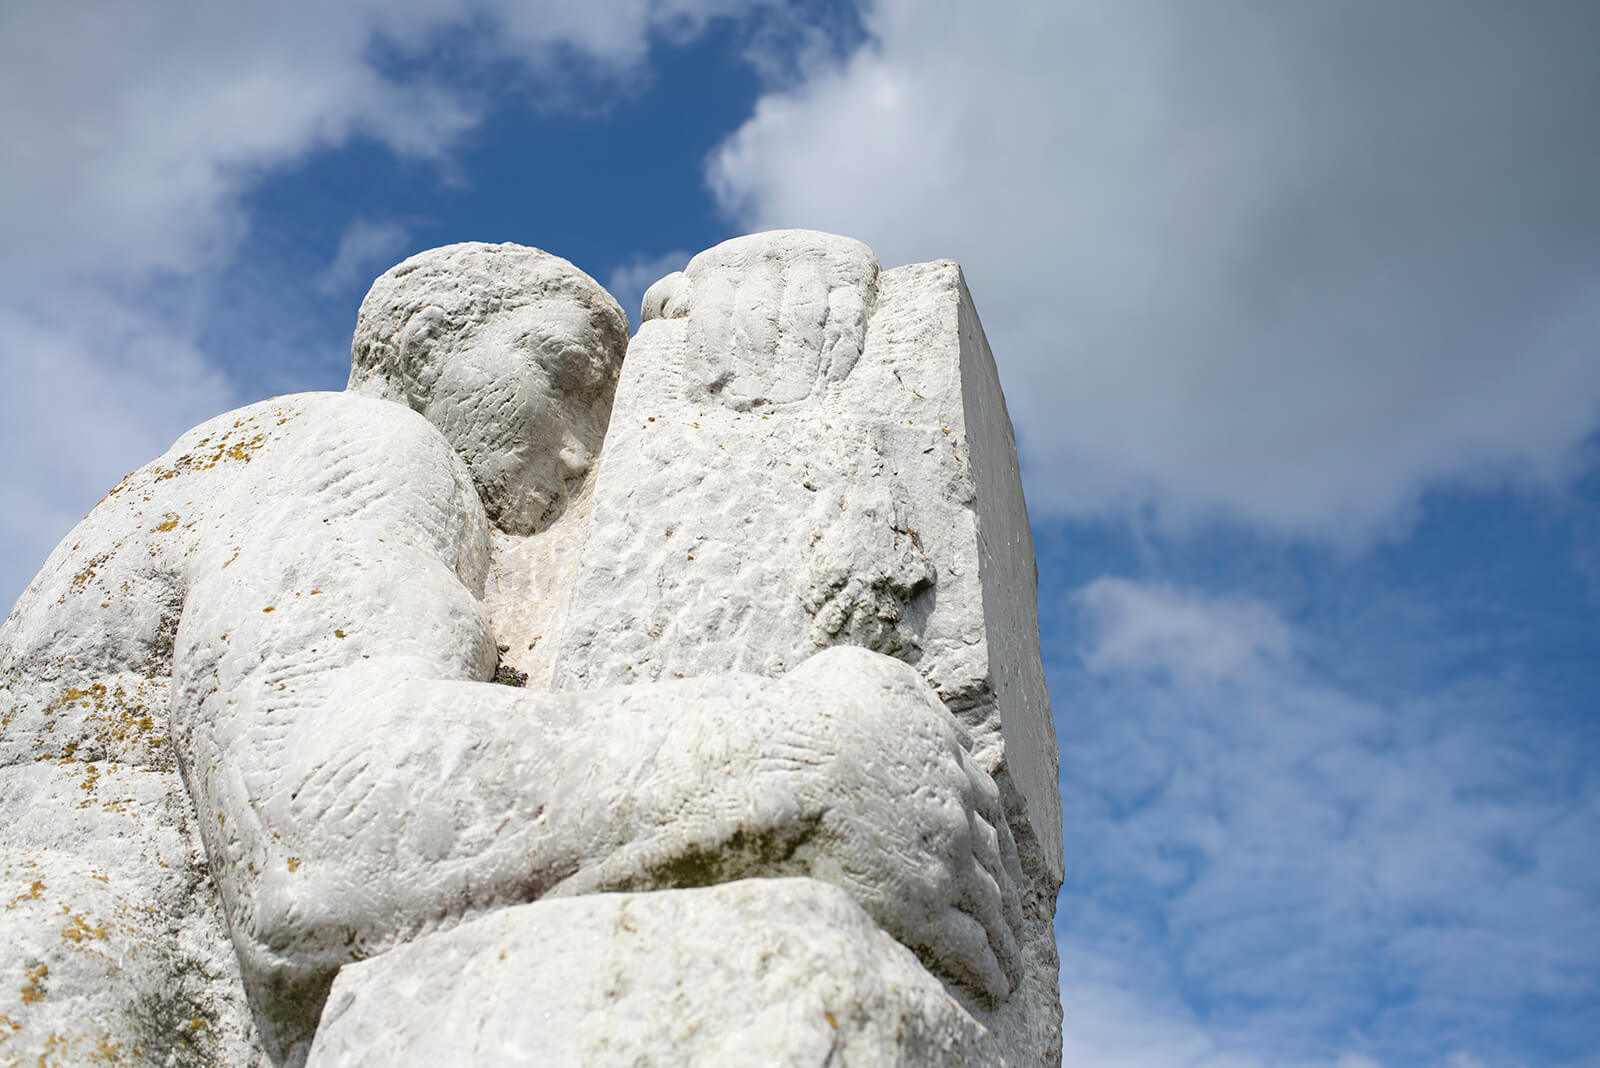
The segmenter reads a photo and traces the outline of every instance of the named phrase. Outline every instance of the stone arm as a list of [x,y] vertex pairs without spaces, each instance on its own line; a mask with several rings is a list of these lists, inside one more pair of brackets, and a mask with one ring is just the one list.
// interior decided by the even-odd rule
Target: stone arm
[[174,652],[173,735],[258,1020],[275,1057],[293,1059],[306,1040],[336,968],[495,906],[555,894],[707,884],[750,875],[808,874],[843,886],[886,928],[938,972],[992,1001],[1005,997],[1016,977],[1017,861],[994,785],[967,756],[957,726],[911,667],[858,649],[825,652],[779,681],[740,675],[554,696],[488,683],[497,659],[488,617],[471,587],[487,563],[483,515],[455,458],[427,424],[397,406],[350,398],[350,412],[301,427],[291,440],[252,462],[249,481],[225,503],[188,564],[190,582]]

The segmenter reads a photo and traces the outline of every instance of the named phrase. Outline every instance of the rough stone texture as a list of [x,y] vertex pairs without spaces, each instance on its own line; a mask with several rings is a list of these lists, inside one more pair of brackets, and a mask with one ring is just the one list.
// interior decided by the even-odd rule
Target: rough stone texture
[[[331,969],[364,949],[349,943],[330,955],[325,944],[362,928],[362,909],[328,896],[325,912],[297,915],[295,838],[328,813],[281,807],[299,784],[275,788],[319,759],[317,745],[337,740],[340,679],[387,664],[389,682],[419,675],[487,679],[497,663],[488,614],[478,597],[496,592],[482,495],[499,509],[498,543],[525,556],[529,519],[570,532],[589,456],[599,446],[626,337],[626,318],[600,287],[563,260],[517,246],[454,246],[401,263],[373,287],[353,349],[353,389],[389,399],[336,394],[284,398],[222,416],[185,435],[166,455],[129,476],[61,543],[0,630],[0,841],[8,884],[0,930],[27,954],[7,961],[19,980],[0,989],[0,1057],[76,1064],[89,1054],[162,1064],[166,1047],[197,1063],[244,1064],[303,1052]],[[362,694],[355,704],[382,718],[381,695]],[[97,895],[75,890],[85,877],[110,889]],[[390,401],[414,405],[437,424]]]
[[[810,879],[740,881],[710,888],[552,900],[509,908],[342,970],[334,985],[308,1068],[377,1066],[662,1065],[699,1064],[966,1066],[992,1065],[1000,1059],[993,1038],[843,892]],[[425,1032],[411,1025],[418,1016],[429,1021]]]
[[618,369],[628,341],[628,322],[615,300],[590,278],[566,261],[526,246],[465,243],[432,250],[402,262],[377,279],[362,304],[353,341],[348,391],[399,401],[418,411],[443,432],[470,469],[489,518],[504,532],[524,535],[546,527],[566,497],[566,482],[583,476],[603,443]]
[[182,448],[126,478],[56,549],[0,628],[0,904],[0,999],[0,1063],[56,1064],[109,1063],[263,1064],[190,802],[170,742],[169,700],[173,641],[184,599],[175,577],[192,538],[193,503],[220,492],[275,430],[272,423],[229,416],[185,437]]
[[[951,1042],[952,1058],[1048,1064],[1059,1046],[1050,916],[1059,866],[1043,807],[1022,754],[1038,665],[1025,517],[991,364],[952,264],[881,273],[865,246],[824,235],[779,234],[718,247],[646,296],[665,315],[640,334],[640,381],[689,350],[667,346],[675,328],[693,351],[676,467],[639,465],[651,422],[634,393],[605,435],[627,327],[614,300],[564,260],[517,246],[456,245],[412,258],[381,277],[361,309],[349,392],[279,397],[206,422],[120,484],[58,547],[0,630],[0,938],[22,950],[0,965],[0,1062],[301,1063],[338,969],[399,952],[440,989],[463,982],[450,962],[488,938],[552,989],[574,984],[564,1012],[621,1012],[584,960],[526,959],[547,905],[600,930],[618,899],[553,900],[625,890],[649,922],[684,928],[670,965],[637,964],[642,1003],[733,960],[708,932],[729,909],[775,957],[750,960],[738,1000],[700,1000],[693,1041],[770,1061],[825,1032],[745,1027],[808,964],[792,916],[815,917],[815,944],[868,947],[832,955],[854,1063],[893,1063],[917,1046],[886,1046],[871,1006],[904,1005],[908,1042]],[[642,543],[603,566],[613,524],[673,542],[680,524],[705,532],[683,547],[718,567],[661,569]],[[832,425],[820,403],[873,380],[912,378],[887,417],[864,395]],[[654,643],[631,671],[598,636],[637,617]],[[383,1025],[394,1048],[433,1049],[435,1019],[418,1013]],[[527,1004],[507,990],[482,1035],[518,1034]],[[740,478],[805,504],[803,527],[752,498]],[[372,999],[339,1004],[337,1035],[372,1026]],[[616,480],[633,470],[657,484],[619,499]],[[661,897],[659,891],[740,881],[740,888]],[[685,492],[696,464],[720,497]],[[672,605],[634,598],[642,573]],[[457,925],[535,900],[497,925]],[[388,965],[350,970],[352,991],[368,976],[398,975]],[[448,953],[405,948],[435,935]],[[712,451],[745,450],[731,467]]]
[[823,648],[850,643],[912,663],[972,733],[975,757],[1010,793],[1008,816],[1023,855],[1029,960],[1025,995],[990,1021],[1009,1035],[1025,1034],[1015,1055],[1033,1061],[1060,1041],[1053,1030],[1031,1031],[1037,1021],[1059,1018],[1052,912],[1061,874],[1059,791],[1053,721],[1039,657],[1034,559],[1012,433],[992,357],[957,265],[949,260],[880,272],[871,251],[858,242],[812,232],[759,234],[718,245],[650,289],[619,385],[555,684],[575,688],[743,670],[779,676]]
[[506,665],[537,689],[547,688],[587,522],[593,460],[603,444],[619,365],[628,342],[628,321],[619,306],[593,279],[560,258],[524,246],[465,243],[432,250],[404,261],[379,277],[362,303],[353,342],[349,391],[406,403],[438,426],[465,460],[494,529],[489,577],[484,592]]
[[866,245],[829,235],[794,230],[735,239],[695,257],[681,276],[670,276],[647,293],[644,312],[666,303],[673,318],[647,319],[632,343],[617,396],[556,679],[561,689],[745,670],[777,675],[831,644],[863,645],[914,664],[973,732],[979,759],[991,773],[1004,766],[1023,795],[1050,873],[1061,875],[1059,798],[1053,725],[1039,657],[1034,560],[1011,429],[989,349],[956,264],[946,261],[882,272]]

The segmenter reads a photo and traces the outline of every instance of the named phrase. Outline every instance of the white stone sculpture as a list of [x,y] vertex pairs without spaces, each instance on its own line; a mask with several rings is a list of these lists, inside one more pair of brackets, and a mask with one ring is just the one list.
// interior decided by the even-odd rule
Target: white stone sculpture
[[0,629],[0,852],[0,1057],[56,1062],[341,1064],[1052,1063],[1060,1058],[1052,915],[1061,862],[1053,732],[1038,659],[1032,558],[1011,436],[986,343],[953,263],[881,271],[865,245],[793,230],[726,242],[651,289],[637,338],[609,294],[566,261],[520,246],[457,245],[416,256],[380,277],[361,307],[347,392],[279,397],[206,422],[119,485],[60,545]]

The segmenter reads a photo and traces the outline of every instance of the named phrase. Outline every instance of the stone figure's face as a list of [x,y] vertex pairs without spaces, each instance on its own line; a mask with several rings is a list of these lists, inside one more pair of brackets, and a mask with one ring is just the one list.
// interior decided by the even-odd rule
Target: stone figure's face
[[566,261],[537,250],[513,246],[463,245],[434,250],[407,261],[380,278],[364,301],[353,345],[350,388],[404,402],[432,420],[468,464],[489,516],[510,533],[530,533],[549,517],[565,495],[568,484],[586,472],[602,444],[627,335],[626,320],[611,296]]
[[464,338],[458,357],[446,365],[424,411],[467,458],[491,516],[505,529],[524,532],[534,530],[564,494],[567,483],[584,475],[599,452],[607,425],[616,382],[616,367],[598,348],[586,306],[559,298],[490,314]]

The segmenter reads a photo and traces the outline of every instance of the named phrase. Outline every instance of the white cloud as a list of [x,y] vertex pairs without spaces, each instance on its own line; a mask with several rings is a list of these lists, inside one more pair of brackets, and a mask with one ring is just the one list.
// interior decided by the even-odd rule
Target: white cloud
[[193,346],[185,333],[129,304],[82,288],[54,304],[25,311],[0,304],[0,378],[7,386],[0,394],[0,426],[4,427],[6,459],[0,491],[0,600],[7,610],[53,546],[119,478],[165,450],[182,430],[234,405],[238,399],[226,380]]
[[623,307],[634,330],[639,328],[643,293],[655,282],[668,274],[682,270],[694,253],[684,250],[674,250],[657,256],[637,255],[612,270],[605,282],[606,287]]
[[1483,1061],[1463,1051],[1457,1051],[1446,1060],[1446,1068],[1487,1068]]
[[1301,1054],[1260,1042],[1251,1033],[1211,1027],[1178,998],[1160,990],[1128,964],[1087,950],[1069,938],[1058,943],[1062,959],[1063,1065],[1092,1065],[1098,1068],[1385,1068],[1379,1061],[1357,1052]]
[[[1600,781],[1584,761],[1580,726],[1551,723],[1535,735],[1520,721],[1529,698],[1493,680],[1461,678],[1434,695],[1379,700],[1347,693],[1321,677],[1313,664],[1345,655],[1338,646],[1296,629],[1265,603],[1101,578],[1075,596],[1084,658],[1056,682],[1069,871],[1059,922],[1065,995],[1138,1008],[1079,1035],[1132,1063],[1191,1064],[1222,1055],[1274,1066],[1343,1055],[1388,1063],[1441,1065],[1460,1051],[1484,1064],[1513,1064],[1503,1054],[1530,999],[1562,1007],[1557,1018],[1575,1021],[1599,984],[1589,933],[1600,868],[1584,841],[1600,834]],[[1545,1023],[1540,1038],[1570,1051],[1593,1038]],[[1137,1043],[1163,1036],[1161,1056],[1145,1055]],[[1117,1063],[1115,1058],[1084,1055],[1083,1063]],[[1137,1031],[1141,1012],[1155,1023]]]
[[44,277],[140,278],[148,271],[190,272],[219,262],[245,224],[238,199],[263,172],[360,133],[408,155],[437,155],[476,120],[474,102],[441,86],[397,84],[364,59],[374,34],[387,26],[365,5],[275,5],[270,9],[220,5],[97,3],[64,9],[54,4],[10,5],[0,19],[0,163],[11,181],[0,203],[0,279],[12,284]]
[[1079,591],[1077,601],[1093,622],[1096,643],[1084,654],[1091,671],[1128,670],[1166,671],[1180,680],[1214,682],[1255,674],[1290,652],[1290,631],[1270,608],[1256,601],[1238,598],[1197,600],[1166,587],[1148,587],[1118,578],[1102,577]]
[[405,56],[423,55],[442,34],[478,22],[480,31],[466,38],[465,60],[508,59],[534,79],[562,64],[581,66],[592,90],[627,78],[645,58],[650,40],[664,32],[690,34],[711,15],[750,6],[745,0],[620,0],[588,4],[487,0],[465,5],[445,0],[360,1],[335,5],[295,1],[262,7],[156,2],[130,5],[103,0],[70,6],[24,2],[0,8],[0,167],[9,182],[0,203],[0,281],[26,280],[41,272],[122,276],[131,271],[197,269],[227,250],[243,221],[238,199],[262,173],[358,135],[374,138],[401,155],[439,159],[476,123],[486,102],[478,93],[441,79],[401,80],[379,58],[384,48]]
[[1404,525],[1424,491],[1440,484],[1561,483],[1600,414],[1600,219],[1592,207],[1600,164],[1589,102],[1600,95],[1592,5],[1545,5],[1538,16],[1494,3],[1347,4],[1265,12],[1251,4],[877,0],[866,23],[873,37],[844,63],[761,100],[752,118],[714,156],[709,177],[727,209],[747,227],[812,226],[861,236],[890,263],[953,255],[965,265],[1019,420],[1034,504],[1072,515],[1146,511],[1172,523],[1222,515],[1350,546]]
[[313,288],[323,294],[332,294],[356,287],[365,287],[380,273],[397,262],[398,255],[406,246],[409,235],[405,227],[396,222],[355,219],[343,231],[332,261],[312,280]]
[[[498,79],[516,72],[531,104],[600,106],[612,90],[638,77],[652,40],[690,38],[714,15],[759,6],[764,0],[613,0],[603,3],[419,0],[325,4],[297,0],[269,5],[87,2],[67,5],[25,1],[0,5],[0,360],[9,382],[0,493],[5,509],[0,605],[8,605],[54,542],[124,471],[154,455],[193,422],[246,399],[201,349],[202,318],[250,220],[245,198],[263,178],[358,137],[376,141],[398,156],[431,161],[449,175],[451,153],[488,107],[474,76],[494,61]],[[325,290],[358,284],[372,264],[399,250],[403,237],[391,222],[352,220],[326,270],[312,284]],[[587,97],[566,99],[555,88],[580,83]],[[436,62],[437,43],[448,36],[450,63]]]

